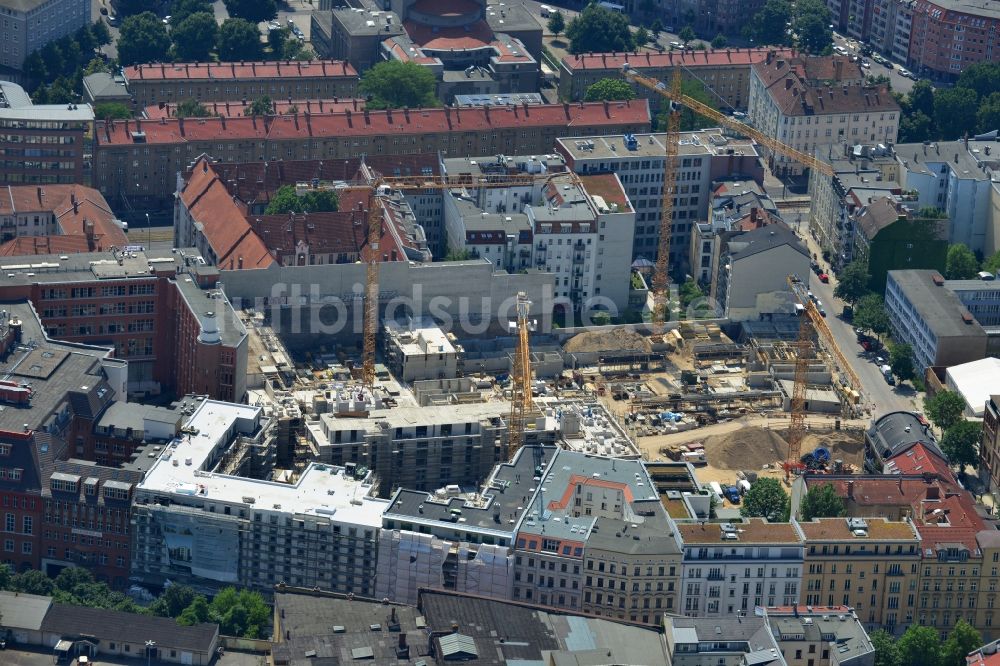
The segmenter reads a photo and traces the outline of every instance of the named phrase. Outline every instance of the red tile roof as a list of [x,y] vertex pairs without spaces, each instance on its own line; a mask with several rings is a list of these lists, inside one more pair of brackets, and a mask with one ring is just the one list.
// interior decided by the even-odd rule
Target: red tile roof
[[918,443],[903,452],[889,459],[886,464],[886,473],[893,474],[921,474],[925,472],[935,473],[946,479],[954,479],[954,475],[946,460],[929,448],[922,444]]
[[410,39],[417,45],[429,50],[469,49],[484,48],[494,41],[494,33],[483,19],[466,26],[454,27],[439,27],[436,31],[430,26],[412,21],[405,21],[404,26]]
[[793,56],[789,58],[773,58],[753,64],[752,68],[780,110],[786,115],[827,114],[882,111],[898,111],[900,107],[885,85],[863,85],[860,65],[840,56],[816,57]]
[[[537,127],[583,128],[606,125],[650,125],[649,100],[640,99],[627,102],[606,102],[495,107],[479,107],[368,111],[269,117],[162,119],[158,121],[97,121],[97,145],[133,145],[137,143],[154,144],[168,144],[198,141],[299,139],[322,137],[468,132]],[[142,132],[141,138],[134,136],[134,132]]]
[[921,503],[914,519],[920,534],[925,557],[936,557],[936,549],[947,544],[961,544],[974,553],[979,550],[976,534],[986,528],[985,521],[977,513],[975,503],[970,494],[964,490],[962,493],[939,500],[928,500]]
[[562,65],[569,70],[619,70],[626,63],[638,69],[671,67],[677,64],[687,68],[726,66],[745,66],[766,60],[768,52],[772,52],[780,56],[789,57],[795,52],[791,49],[772,49],[760,47],[751,49],[708,49],[700,51],[673,51],[661,53],[592,53],[563,56]]
[[0,245],[0,255],[5,257],[14,256],[43,255],[84,253],[94,251],[85,236],[64,236],[55,235],[51,236],[23,237],[13,239]]
[[264,244],[251,228],[245,217],[245,207],[231,196],[223,183],[211,168],[199,168],[197,164],[179,196],[193,218],[202,224],[202,232],[216,255],[216,266],[228,268],[233,268],[241,264],[244,269],[267,268],[275,262]]
[[124,76],[128,82],[139,80],[226,80],[249,79],[291,79],[306,78],[357,77],[358,73],[350,63],[337,60],[316,60],[316,61],[203,63],[180,63],[140,64],[124,68]]
[[996,641],[987,645],[992,646],[993,653],[989,653],[981,648],[967,655],[966,660],[967,666],[1000,666],[1000,651],[997,650]]
[[[365,100],[358,98],[272,101],[277,116],[284,114],[294,107],[300,113],[328,113],[341,112],[349,110],[357,112],[363,110],[365,105]],[[249,103],[234,101],[224,102],[201,102],[213,116],[224,116],[228,118],[242,117]],[[144,110],[144,116],[150,120],[175,117],[177,103],[148,105]]]
[[[93,246],[90,251],[98,248],[106,249],[114,245],[127,245],[127,237],[115,221],[115,215],[101,193],[95,189],[79,185],[60,185],[26,186],[8,186],[0,190],[0,215],[12,215],[20,213],[46,213],[54,216],[62,236],[78,236],[86,240],[88,227],[92,224]],[[9,252],[36,246],[23,243],[6,248]],[[71,245],[61,243],[65,248]]]

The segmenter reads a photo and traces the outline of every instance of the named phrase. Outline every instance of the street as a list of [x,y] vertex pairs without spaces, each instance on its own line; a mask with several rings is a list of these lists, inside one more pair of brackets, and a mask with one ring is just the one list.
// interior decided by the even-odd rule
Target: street
[[[890,79],[892,91],[907,93],[913,88],[915,81],[899,74],[899,65],[894,63],[891,70],[885,65],[877,63],[870,57],[864,58],[870,63],[870,67],[865,70],[868,75],[874,76],[885,75]],[[860,46],[856,41],[834,32],[834,45],[843,47],[852,55],[861,56]]]

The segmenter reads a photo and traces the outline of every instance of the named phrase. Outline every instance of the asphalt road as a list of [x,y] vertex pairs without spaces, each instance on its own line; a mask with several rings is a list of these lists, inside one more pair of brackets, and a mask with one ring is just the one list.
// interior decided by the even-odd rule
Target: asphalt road
[[[904,93],[908,93],[912,88],[915,81],[911,79],[904,77],[899,74],[899,65],[895,63],[891,71],[887,66],[877,63],[869,57],[867,59],[871,66],[866,71],[873,76],[884,75],[889,77],[893,91]],[[856,55],[860,56],[860,45],[856,42],[836,33],[834,39],[834,44],[846,48],[851,55]]]
[[842,319],[843,302],[833,296],[834,284],[833,280],[827,284],[821,283],[815,274],[810,273],[809,285],[812,292],[822,303],[828,315],[826,320],[836,344],[846,358],[861,381],[864,404],[872,410],[873,415],[878,415],[893,411],[902,410],[912,411],[922,409],[915,402],[916,391],[908,384],[888,385],[874,360],[867,355],[857,341],[853,326]]

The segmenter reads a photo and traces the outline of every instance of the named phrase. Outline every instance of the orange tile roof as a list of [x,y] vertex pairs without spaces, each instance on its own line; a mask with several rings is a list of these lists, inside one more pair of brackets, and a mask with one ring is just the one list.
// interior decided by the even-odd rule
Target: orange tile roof
[[171,144],[197,141],[302,139],[309,138],[486,131],[538,127],[583,128],[608,125],[625,125],[648,126],[651,118],[648,100],[639,99],[626,102],[609,102],[549,104],[523,106],[446,108],[329,113],[296,116],[182,119],[98,121],[96,135],[98,145],[136,145],[135,131],[144,133],[140,144]]
[[440,27],[436,31],[430,26],[412,21],[404,21],[404,26],[410,39],[416,44],[426,49],[433,50],[467,49],[486,48],[494,39],[494,33],[483,19],[466,26],[456,27]]
[[886,473],[895,474],[921,474],[925,472],[931,472],[939,474],[944,478],[953,478],[953,473],[946,461],[922,444],[918,443],[892,458],[886,462]]
[[45,255],[84,253],[94,251],[85,236],[64,236],[55,235],[33,237],[29,236],[16,238],[0,245],[0,255],[5,257],[14,256]]
[[759,47],[750,49],[708,49],[700,51],[673,51],[661,53],[629,53],[625,52],[593,53],[563,56],[562,65],[570,70],[620,70],[623,65],[627,63],[638,69],[671,67],[676,64],[688,68],[723,66],[744,66],[765,60],[769,51],[781,56],[789,57],[795,52],[791,49],[773,49]]
[[[277,116],[284,114],[294,107],[300,113],[328,113],[341,112],[349,110],[357,112],[363,110],[365,105],[365,100],[360,98],[335,98],[331,99],[305,100],[288,100],[272,101]],[[228,118],[242,117],[249,104],[237,101],[227,101],[223,102],[201,102],[213,116],[224,116]],[[147,106],[144,110],[144,116],[150,120],[156,120],[174,117],[178,105],[174,103]]]
[[202,231],[216,255],[216,264],[221,268],[234,268],[240,265],[241,259],[243,269],[266,268],[275,263],[266,246],[252,230],[244,215],[246,210],[229,193],[224,184],[211,168],[200,168],[196,166],[180,194],[180,198],[192,216],[203,225]]
[[357,77],[358,73],[348,62],[336,60],[316,60],[314,61],[271,61],[219,63],[180,63],[140,64],[124,68],[123,72],[127,81],[172,80],[226,80],[249,79],[289,79],[306,78]]
[[862,85],[861,66],[842,57],[806,57],[794,56],[790,58],[773,58],[768,61],[755,62],[752,66],[755,73],[767,90],[768,94],[785,115],[828,114],[870,111],[898,111],[899,107],[886,85]]
[[86,223],[93,223],[94,247],[106,248],[127,244],[127,237],[115,221],[115,216],[106,200],[98,190],[80,185],[58,185],[26,186],[8,186],[0,190],[0,215],[34,212],[53,214],[62,235],[86,237]]

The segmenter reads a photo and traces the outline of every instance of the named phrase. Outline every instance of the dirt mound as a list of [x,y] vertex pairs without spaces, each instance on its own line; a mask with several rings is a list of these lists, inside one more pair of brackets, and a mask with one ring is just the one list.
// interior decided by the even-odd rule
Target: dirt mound
[[631,351],[649,353],[652,349],[650,342],[643,336],[633,331],[623,328],[616,328],[609,331],[588,331],[577,335],[568,340],[564,345],[564,350],[569,352]]
[[841,431],[832,431],[827,433],[807,432],[803,438],[801,450],[803,454],[810,452],[821,446],[830,450],[832,459],[840,459],[847,463],[860,466],[863,462],[864,443],[862,434],[853,434]]
[[734,432],[707,438],[704,443],[707,460],[713,467],[730,470],[749,469],[760,469],[766,464],[773,464],[786,458],[788,450],[788,444],[777,432],[763,428],[750,426],[742,428]]

